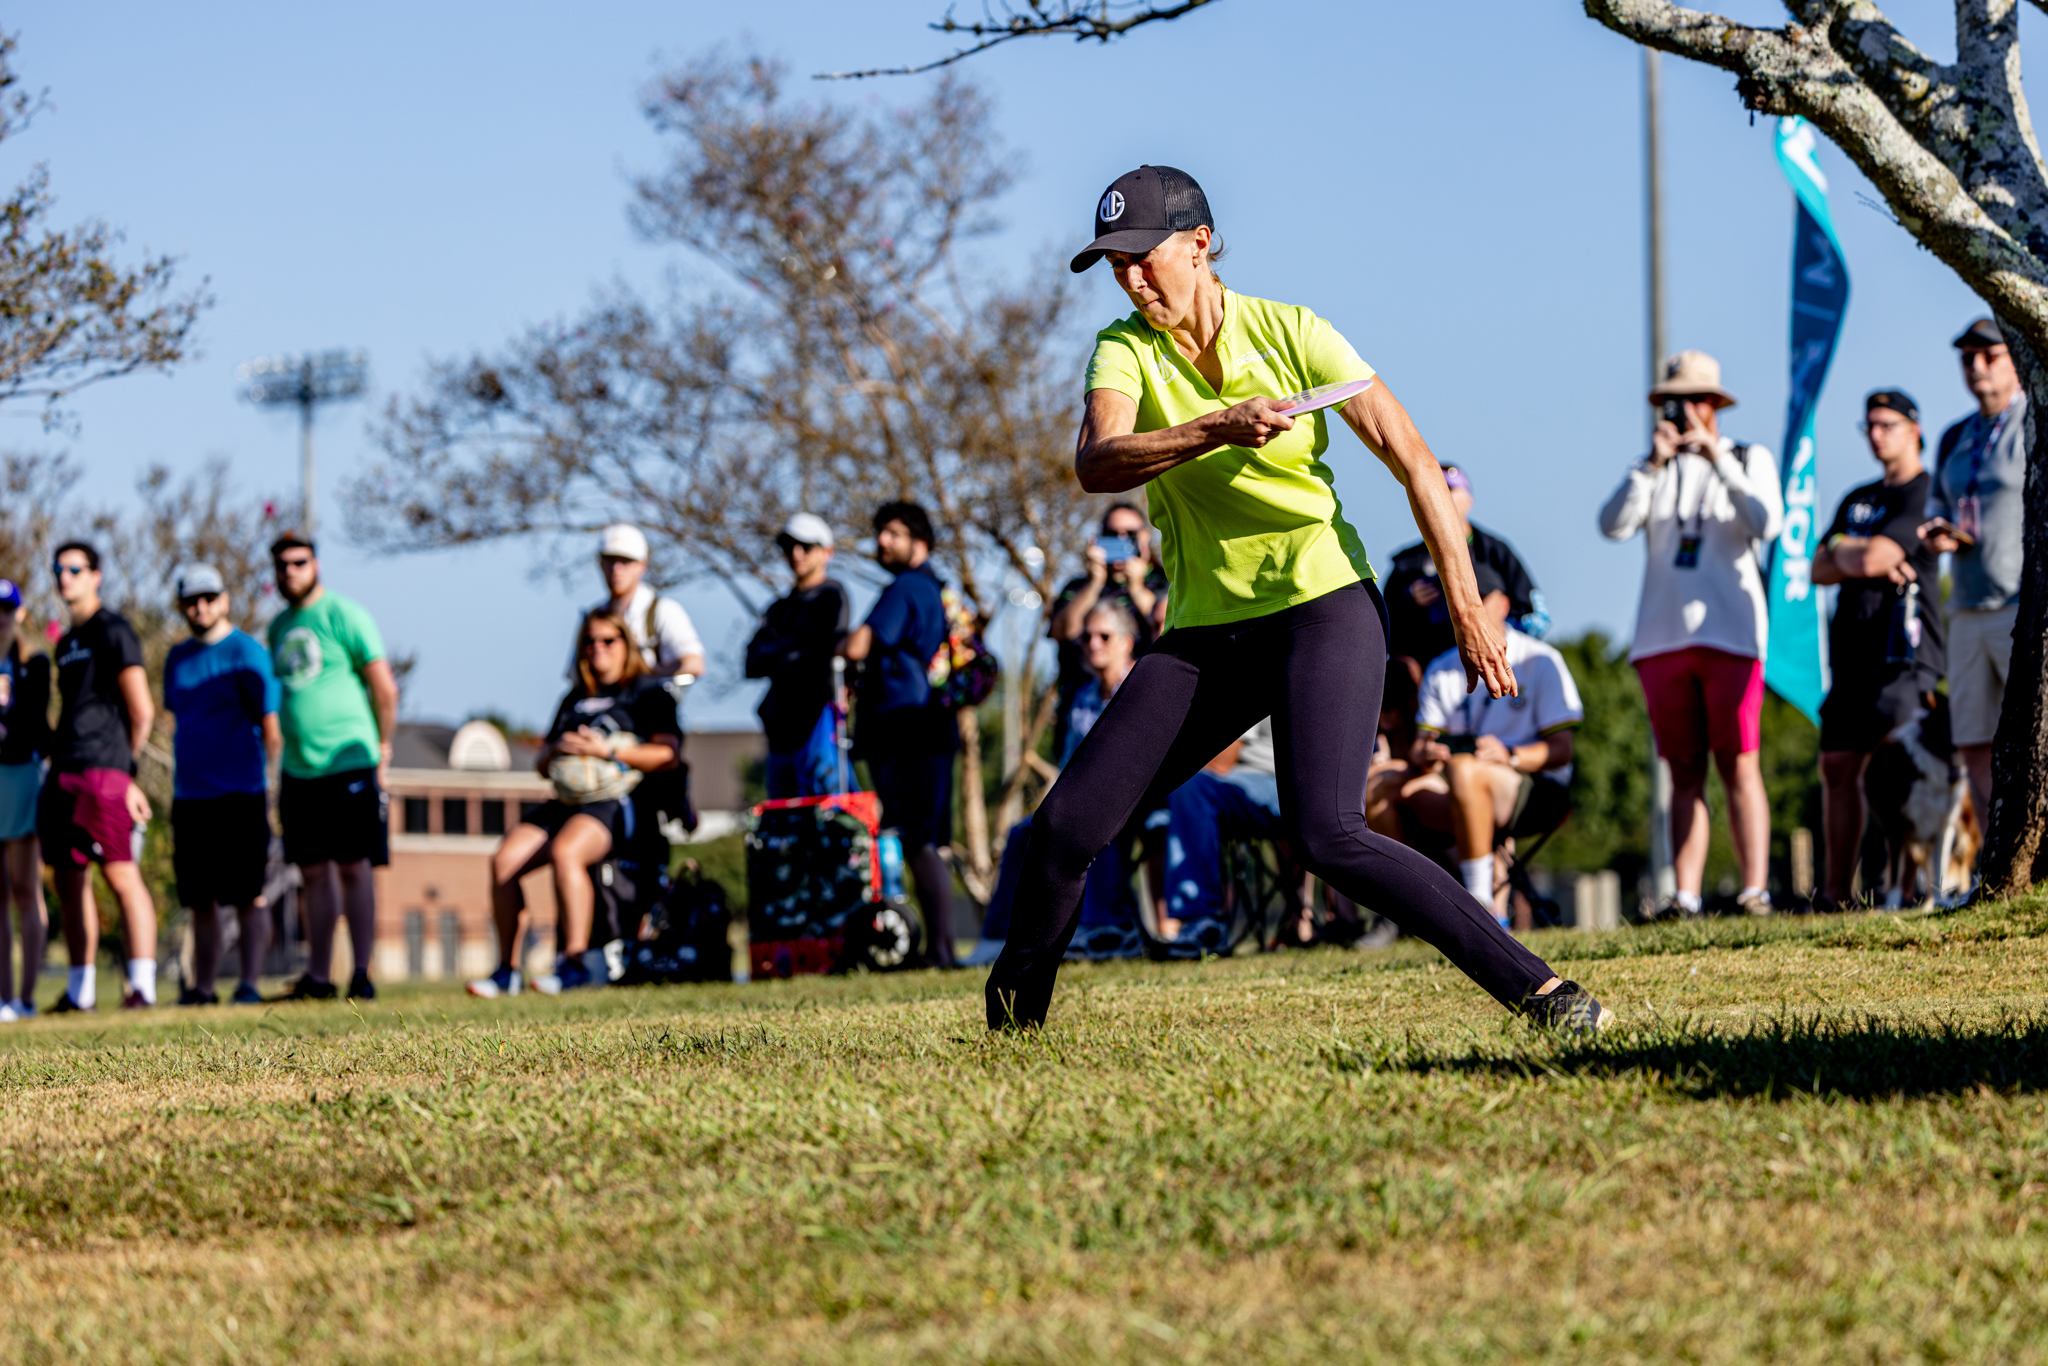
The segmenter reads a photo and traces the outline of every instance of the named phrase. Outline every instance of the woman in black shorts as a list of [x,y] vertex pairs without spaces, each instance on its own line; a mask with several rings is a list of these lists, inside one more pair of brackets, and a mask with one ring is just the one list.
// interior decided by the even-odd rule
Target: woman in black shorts
[[[533,982],[544,993],[603,983],[584,963],[590,938],[595,892],[589,869],[635,836],[630,770],[638,775],[674,768],[681,752],[680,727],[673,697],[649,671],[622,618],[605,608],[586,613],[578,632],[577,682],[559,705],[536,766],[556,781],[558,796],[526,816],[504,838],[492,860],[493,903],[501,947],[501,964],[489,977],[469,983],[470,993],[488,998],[519,993],[523,984],[516,960],[525,905],[519,879],[544,865],[552,865],[564,945],[556,973]],[[557,771],[557,759],[595,759],[599,763],[563,766],[581,773]]]

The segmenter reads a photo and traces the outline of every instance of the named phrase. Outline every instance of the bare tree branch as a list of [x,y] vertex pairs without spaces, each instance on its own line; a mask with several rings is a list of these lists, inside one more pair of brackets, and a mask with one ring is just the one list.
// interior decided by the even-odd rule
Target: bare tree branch
[[979,40],[945,57],[920,65],[815,74],[813,80],[841,80],[922,73],[946,67],[999,45],[1021,38],[1071,35],[1078,41],[1095,40],[1105,43],[1143,24],[1173,20],[1208,4],[1212,0],[1182,0],[1178,3],[1112,4],[1107,0],[1027,0],[1022,9],[1004,0],[987,0],[983,7],[984,19],[972,23],[956,20],[950,7],[944,19],[928,25],[935,31],[972,37]]

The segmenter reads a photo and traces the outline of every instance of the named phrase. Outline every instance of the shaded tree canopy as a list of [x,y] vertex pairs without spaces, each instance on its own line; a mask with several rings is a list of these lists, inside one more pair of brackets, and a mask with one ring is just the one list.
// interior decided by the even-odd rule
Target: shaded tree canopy
[[[188,356],[198,316],[212,301],[202,291],[173,295],[174,260],[162,255],[127,269],[112,258],[120,234],[96,219],[67,229],[52,226],[54,203],[47,170],[40,165],[0,200],[0,401],[28,398],[44,399],[50,421],[59,418],[61,400],[82,386],[148,369],[164,370]],[[21,134],[44,104],[42,97],[21,90],[12,62],[16,38],[0,33],[0,143]]]

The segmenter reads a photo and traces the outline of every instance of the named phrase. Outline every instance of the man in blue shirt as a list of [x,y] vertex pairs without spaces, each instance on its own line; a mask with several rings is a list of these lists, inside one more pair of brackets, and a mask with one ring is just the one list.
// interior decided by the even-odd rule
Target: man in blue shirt
[[179,1005],[217,1005],[214,983],[221,952],[220,908],[232,908],[239,920],[242,973],[232,1000],[239,1004],[261,1004],[257,981],[270,931],[269,909],[260,903],[272,831],[266,809],[266,760],[274,761],[283,747],[278,715],[280,692],[267,648],[229,622],[230,603],[221,574],[203,563],[182,569],[175,584],[179,607],[193,635],[170,650],[164,676],[165,707],[176,717],[173,826],[175,879],[181,900],[194,916],[194,976],[180,996]]
[[949,842],[953,757],[958,737],[957,720],[947,708],[932,705],[927,667],[949,633],[941,584],[928,562],[934,533],[926,511],[912,502],[891,502],[874,514],[878,561],[895,576],[863,623],[840,648],[848,660],[865,661],[856,722],[854,757],[865,759],[882,806],[882,825],[898,829],[925,921],[930,965],[955,967],[951,929],[950,874],[936,850]]

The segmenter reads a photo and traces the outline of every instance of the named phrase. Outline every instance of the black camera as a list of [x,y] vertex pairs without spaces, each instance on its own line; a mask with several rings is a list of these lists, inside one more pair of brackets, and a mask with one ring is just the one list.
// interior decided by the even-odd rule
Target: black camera
[[1671,398],[1663,401],[1661,408],[1662,420],[1673,424],[1682,434],[1688,430],[1690,425],[1683,399]]

